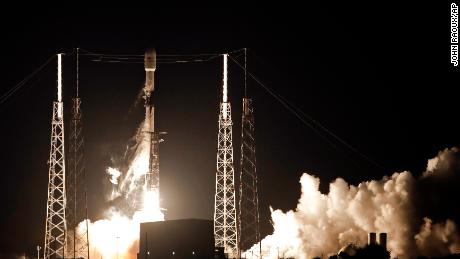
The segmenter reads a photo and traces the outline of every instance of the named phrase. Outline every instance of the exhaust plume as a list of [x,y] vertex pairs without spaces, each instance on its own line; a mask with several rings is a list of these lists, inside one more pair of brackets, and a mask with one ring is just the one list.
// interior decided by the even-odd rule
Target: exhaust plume
[[[150,146],[143,137],[142,130],[146,122],[142,124],[135,137],[135,145],[129,149],[125,157],[127,161],[122,161],[128,166],[122,166],[119,168],[109,167],[105,170],[110,178],[106,179],[111,183],[111,189],[108,199],[111,205],[103,214],[103,218],[94,222],[88,222],[89,228],[90,254],[90,258],[136,258],[138,250],[139,226],[140,222],[147,222],[160,221],[164,220],[164,216],[161,210],[159,202],[159,193],[154,192],[146,188],[145,177],[149,170],[149,164]],[[86,223],[85,220],[79,224],[78,229],[83,229]],[[134,202],[138,200],[143,202],[142,207]]]
[[[392,257],[407,258],[419,255],[432,256],[440,256],[460,252],[460,237],[457,231],[456,223],[460,214],[451,196],[459,185],[460,166],[460,151],[456,147],[442,151],[434,158],[429,160],[426,170],[418,180],[408,171],[393,174],[378,180],[366,181],[355,186],[348,184],[343,178],[338,178],[329,185],[329,194],[322,194],[319,190],[320,179],[308,173],[303,174],[300,179],[302,193],[296,209],[285,212],[270,208],[274,232],[262,240],[262,255],[266,258],[278,258],[278,253],[284,257],[311,258],[316,256],[336,254],[343,247],[351,243],[363,247],[367,242],[367,233],[372,232],[388,232],[387,247]],[[247,258],[259,258],[259,243],[243,254]],[[431,212],[439,209],[439,200],[447,204],[441,212],[435,213]],[[438,184],[442,183],[444,189],[440,193]],[[434,200],[426,196],[436,193]],[[436,222],[432,221],[431,216],[435,216]]]

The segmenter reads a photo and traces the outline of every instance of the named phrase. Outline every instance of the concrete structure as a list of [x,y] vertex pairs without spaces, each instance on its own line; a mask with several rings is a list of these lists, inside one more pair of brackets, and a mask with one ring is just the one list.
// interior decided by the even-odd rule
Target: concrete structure
[[372,232],[368,233],[368,245],[373,245],[377,244],[376,238],[376,234],[375,232]]
[[213,221],[200,219],[184,219],[180,220],[174,220],[154,222],[142,223],[140,225],[139,248],[138,259],[175,258],[175,259],[196,258],[214,258],[214,246]]
[[387,249],[387,233],[379,233],[379,245],[383,247],[385,249]]

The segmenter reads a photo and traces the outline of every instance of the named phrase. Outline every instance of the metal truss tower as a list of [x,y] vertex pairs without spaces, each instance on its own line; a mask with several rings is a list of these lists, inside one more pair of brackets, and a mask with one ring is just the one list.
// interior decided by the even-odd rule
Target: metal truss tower
[[57,94],[58,100],[53,103],[52,127],[51,136],[51,145],[49,161],[49,179],[48,186],[47,209],[45,235],[44,258],[65,258],[66,238],[66,217],[65,213],[66,209],[65,170],[65,157],[64,134],[63,101],[62,103],[62,54],[58,54],[58,65],[57,82],[58,92]]
[[254,110],[251,98],[243,98],[242,123],[241,152],[239,186],[239,209],[238,214],[239,232],[239,248],[241,252],[260,242],[259,223],[258,195],[257,188],[256,159],[255,136]]
[[223,100],[220,104],[219,126],[218,139],[217,163],[216,182],[214,217],[214,225],[215,247],[223,247],[231,259],[238,255],[238,242],[235,194],[233,158],[232,132],[231,105],[227,97],[227,54],[224,54],[223,89]]
[[[67,203],[67,216],[66,214],[68,232],[67,233],[67,254],[73,258],[89,258],[89,246],[87,205],[86,178],[84,162],[84,140],[82,126],[81,99],[79,97],[79,77],[78,50],[77,48],[76,79],[76,97],[72,99],[72,104],[71,115],[68,160],[68,174],[66,179]],[[79,227],[79,222],[85,222]]]

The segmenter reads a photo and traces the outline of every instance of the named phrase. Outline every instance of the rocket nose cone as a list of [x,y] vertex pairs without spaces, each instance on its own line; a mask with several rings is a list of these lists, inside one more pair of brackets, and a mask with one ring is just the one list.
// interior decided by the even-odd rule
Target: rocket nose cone
[[155,49],[150,49],[145,52],[145,54],[144,65],[145,69],[155,69],[156,67],[156,53]]

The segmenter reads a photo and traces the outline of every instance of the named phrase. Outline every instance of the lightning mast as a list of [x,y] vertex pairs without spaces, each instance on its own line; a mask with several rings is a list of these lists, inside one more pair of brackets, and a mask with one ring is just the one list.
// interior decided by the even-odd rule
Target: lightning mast
[[243,251],[248,249],[260,241],[259,224],[258,196],[257,189],[256,163],[254,110],[251,98],[243,98],[242,130],[241,149],[241,158],[240,163],[241,167],[239,183],[239,211],[238,215],[239,229],[239,248]]
[[255,244],[260,242],[259,221],[258,196],[257,187],[256,158],[255,132],[254,111],[253,102],[251,98],[247,98],[246,75],[246,49],[245,52],[245,97],[243,98],[242,121],[241,153],[240,166],[239,191],[239,210],[238,212],[239,248],[241,252],[250,248]]
[[237,226],[234,177],[233,154],[232,135],[231,105],[228,101],[227,90],[227,54],[223,54],[224,65],[223,74],[223,98],[220,104],[218,142],[217,161],[216,186],[214,216],[214,225],[215,247],[223,247],[230,258],[238,256],[238,245]]
[[66,219],[65,212],[66,208],[65,173],[64,121],[63,114],[62,89],[62,54],[58,54],[57,83],[57,101],[53,102],[52,126],[51,135],[51,144],[49,162],[49,179],[48,186],[47,209],[45,233],[44,258],[65,258],[66,236]]
[[[79,96],[79,50],[77,47],[76,54],[76,97],[72,98],[72,103],[70,127],[68,166],[69,172],[66,185],[67,191],[67,226],[68,254],[74,258],[89,258],[89,246],[87,204],[86,181],[86,176],[84,162],[84,142],[82,126],[81,100]],[[81,221],[86,221],[79,228],[78,225]]]

